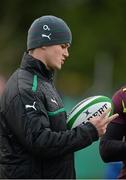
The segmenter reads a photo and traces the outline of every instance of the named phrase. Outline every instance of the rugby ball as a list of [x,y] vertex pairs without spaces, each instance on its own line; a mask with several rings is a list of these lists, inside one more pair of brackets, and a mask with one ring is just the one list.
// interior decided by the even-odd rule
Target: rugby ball
[[[67,124],[68,128],[70,129],[74,128],[79,125],[83,123],[85,123],[91,119],[92,117],[99,116],[106,110],[111,108],[112,110],[112,101],[109,97],[100,95],[98,96],[93,96],[85,99],[78,103],[71,111],[68,115]],[[111,112],[109,112],[108,115],[109,116]]]

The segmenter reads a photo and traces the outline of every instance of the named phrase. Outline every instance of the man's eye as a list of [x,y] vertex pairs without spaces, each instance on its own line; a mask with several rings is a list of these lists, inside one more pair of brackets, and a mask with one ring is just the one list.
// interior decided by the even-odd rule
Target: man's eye
[[62,49],[63,48],[67,48],[67,49],[71,46],[68,44],[61,44]]
[[67,47],[65,45],[61,45],[62,49],[63,48]]

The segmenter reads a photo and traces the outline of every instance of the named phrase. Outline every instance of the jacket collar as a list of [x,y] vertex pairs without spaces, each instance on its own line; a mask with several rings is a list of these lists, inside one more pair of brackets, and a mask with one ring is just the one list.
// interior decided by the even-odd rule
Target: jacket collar
[[52,69],[52,71],[47,69],[44,63],[43,64],[40,60],[36,59],[27,53],[25,52],[22,59],[21,66],[22,69],[25,69],[33,73],[39,75],[37,76],[43,77],[49,80],[53,80],[54,75],[54,71]]

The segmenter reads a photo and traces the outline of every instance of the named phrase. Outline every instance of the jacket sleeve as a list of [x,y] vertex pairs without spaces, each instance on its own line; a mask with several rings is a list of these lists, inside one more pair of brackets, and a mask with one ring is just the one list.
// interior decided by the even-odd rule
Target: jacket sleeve
[[125,140],[126,136],[126,114],[124,110],[126,101],[126,93],[122,90],[124,89],[119,89],[113,96],[112,100],[113,100],[114,109],[114,113],[118,113],[119,115],[119,117],[115,119],[108,125],[105,135],[101,138],[100,143],[100,154],[104,162],[121,161],[126,160],[126,144]]
[[[58,156],[62,156],[63,154],[73,152],[81,149],[87,146],[88,146],[94,141],[98,140],[98,133],[95,127],[90,123],[85,124],[71,130],[69,130],[58,132],[52,131],[50,127],[50,124],[47,113],[43,104],[41,102],[41,109],[38,102],[41,101],[29,93],[29,95],[27,91],[27,97],[21,94],[16,96],[13,100],[10,105],[7,114],[6,112],[6,117],[8,125],[11,130],[15,135],[17,137],[21,144],[27,148],[27,150],[34,154],[38,155],[42,157],[50,158]],[[36,102],[36,104],[33,103]],[[34,104],[35,106],[32,105]]]
[[102,158],[104,162],[110,162],[121,161],[126,160],[126,143],[124,137],[125,137],[124,135],[126,131],[126,127],[125,129],[124,125],[112,122],[108,125],[106,133],[101,139],[100,142],[100,152],[101,158]]

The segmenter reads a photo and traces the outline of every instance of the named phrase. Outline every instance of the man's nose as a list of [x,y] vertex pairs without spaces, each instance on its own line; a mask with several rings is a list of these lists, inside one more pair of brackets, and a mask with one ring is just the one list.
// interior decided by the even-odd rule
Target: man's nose
[[69,57],[69,54],[68,49],[65,49],[64,54],[65,57]]

